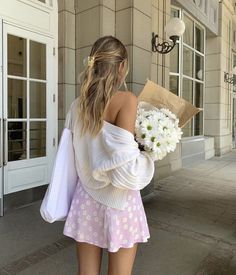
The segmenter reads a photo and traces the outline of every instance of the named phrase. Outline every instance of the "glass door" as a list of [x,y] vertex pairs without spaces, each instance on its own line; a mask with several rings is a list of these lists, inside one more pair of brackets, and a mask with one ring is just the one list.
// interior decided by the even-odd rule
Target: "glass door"
[[55,152],[56,122],[54,122],[56,109],[53,91],[54,84],[53,63],[53,42],[50,38],[28,31],[5,24],[3,26],[3,84],[3,142],[3,187],[4,191],[3,194],[7,194],[46,184],[49,182],[52,160]]

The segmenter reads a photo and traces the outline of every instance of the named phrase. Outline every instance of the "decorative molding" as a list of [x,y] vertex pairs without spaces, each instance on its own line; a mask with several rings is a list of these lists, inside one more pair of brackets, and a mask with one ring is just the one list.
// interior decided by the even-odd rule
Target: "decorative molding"
[[185,0],[172,0],[173,5],[174,4],[180,4],[181,7],[188,12],[206,27],[213,34],[217,35],[218,33],[218,16],[219,4],[218,0],[191,0],[193,1]]
[[202,0],[193,0],[193,3],[198,7],[200,7],[202,4],[203,3]]

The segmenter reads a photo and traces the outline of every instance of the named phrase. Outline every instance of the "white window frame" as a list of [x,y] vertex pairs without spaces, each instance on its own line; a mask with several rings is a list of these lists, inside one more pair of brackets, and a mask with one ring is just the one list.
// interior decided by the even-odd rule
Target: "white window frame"
[[[203,84],[203,104],[201,112],[202,112],[203,116],[203,122],[202,126],[203,128],[202,130],[203,134],[201,135],[194,135],[195,124],[195,120],[193,118],[192,121],[192,127],[191,136],[187,137],[183,137],[182,139],[187,139],[197,137],[203,137],[204,135],[204,113],[205,91],[205,66],[206,38],[206,30],[204,26],[187,12],[179,7],[172,5],[170,7],[179,11],[179,18],[183,20],[183,15],[187,16],[192,20],[194,24],[193,43],[193,47],[183,42],[183,36],[179,38],[178,44],[179,42],[179,53],[178,51],[179,59],[179,64],[178,71],[180,72],[176,73],[170,72],[169,75],[172,76],[178,76],[178,96],[182,98],[182,88],[183,78],[188,79],[193,81],[193,102],[195,102],[195,82],[199,82],[199,83]],[[192,51],[193,51],[193,77],[188,76],[183,74],[183,48],[184,46]],[[195,28],[196,24],[204,30],[204,35],[203,40],[204,38],[203,44],[204,42],[204,53],[200,52],[194,48],[195,46],[195,38],[196,40]],[[201,56],[203,57],[203,80],[198,80],[200,79],[195,78],[195,68],[196,70],[195,63],[195,57],[196,53]]]
[[[178,44],[178,58],[179,56],[178,65],[178,72],[176,73],[170,71],[169,75],[172,76],[178,76],[178,96],[180,96],[181,88],[180,73],[181,75],[181,64],[180,60],[182,60],[182,53],[181,46],[183,38],[182,35],[177,42]],[[182,9],[173,5],[171,5],[171,9],[175,9],[179,11],[179,18],[182,18],[181,10]]]

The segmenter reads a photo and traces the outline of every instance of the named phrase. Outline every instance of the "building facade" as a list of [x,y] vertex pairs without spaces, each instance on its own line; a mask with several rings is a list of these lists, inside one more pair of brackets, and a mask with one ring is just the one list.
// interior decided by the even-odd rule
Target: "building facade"
[[[231,71],[236,64],[236,34],[235,1],[227,0],[89,0],[2,0],[0,4],[0,83],[0,103],[2,107],[0,114],[0,144],[1,148],[0,165],[0,187],[1,216],[4,209],[40,198],[45,190],[45,184],[49,182],[57,146],[64,124],[66,114],[71,103],[79,94],[80,88],[77,77],[84,68],[83,61],[88,55],[95,40],[104,35],[114,35],[122,41],[128,50],[130,66],[130,71],[126,80],[129,88],[138,96],[148,78],[165,87],[177,95],[186,99],[201,109],[200,113],[183,128],[184,135],[175,152],[156,164],[157,168],[153,183],[159,178],[167,176],[173,171],[199,159],[206,159],[227,153],[235,147],[236,123],[236,80]],[[161,54],[152,52],[151,44],[152,32],[158,34],[160,42],[168,40],[164,30],[166,24],[171,17],[179,17],[185,22],[186,31],[170,54]]]

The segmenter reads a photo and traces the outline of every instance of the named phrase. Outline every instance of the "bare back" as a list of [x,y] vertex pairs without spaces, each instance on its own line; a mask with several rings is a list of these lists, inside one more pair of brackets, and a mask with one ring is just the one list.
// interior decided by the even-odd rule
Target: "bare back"
[[126,91],[118,91],[112,98],[107,110],[105,117],[106,121],[113,124],[117,126],[125,129],[129,131],[133,134],[134,134],[134,130],[136,117],[137,107],[137,103],[138,101],[136,95],[135,96],[132,92]]

